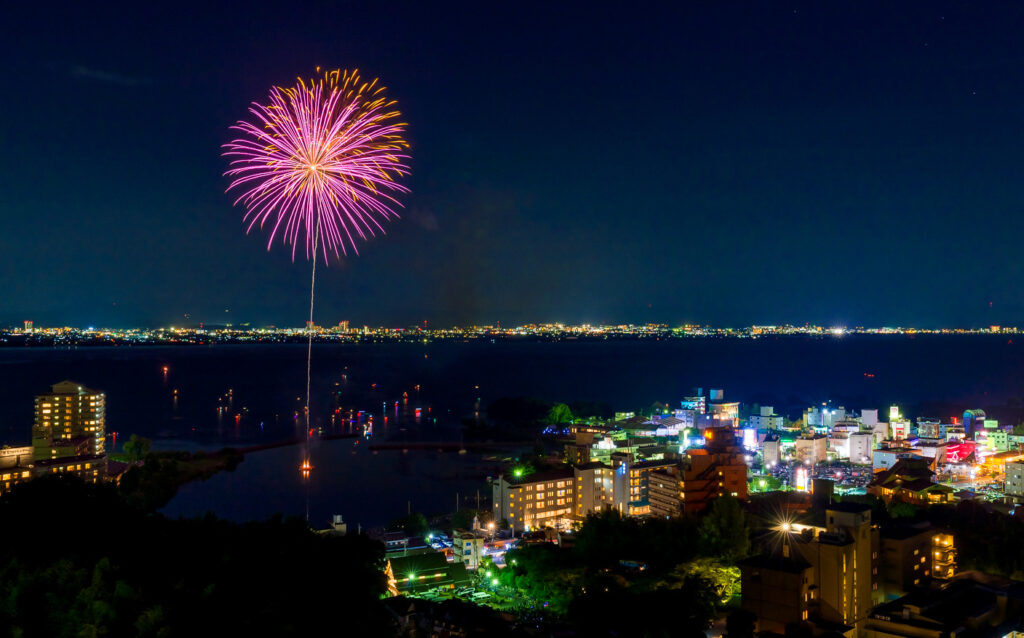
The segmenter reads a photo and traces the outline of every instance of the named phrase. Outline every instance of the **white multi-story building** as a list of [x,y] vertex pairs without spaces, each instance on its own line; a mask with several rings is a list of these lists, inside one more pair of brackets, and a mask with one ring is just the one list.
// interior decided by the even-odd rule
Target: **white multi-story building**
[[780,415],[775,414],[772,406],[761,406],[759,414],[750,416],[748,420],[749,427],[757,429],[777,430],[783,428],[785,424],[785,419]]
[[796,461],[805,465],[813,465],[819,463],[825,462],[827,458],[827,438],[822,435],[814,435],[799,438],[794,441],[794,448]]
[[881,448],[872,450],[872,467],[875,472],[889,469],[895,465],[900,459],[920,456],[920,450],[913,448]]
[[770,434],[762,444],[762,462],[765,467],[773,467],[779,465],[782,459],[781,450],[781,439],[776,435]]
[[1024,463],[1020,462],[1009,462],[1005,464],[1005,478],[1004,491],[1006,495],[1018,498],[1024,497]]
[[916,446],[922,456],[934,459],[937,464],[943,464],[946,462],[947,450],[947,443],[944,439],[934,438],[919,438]]
[[572,523],[576,510],[576,484],[573,467],[553,471],[533,473],[527,476],[499,477],[493,484],[494,517],[518,531],[526,531],[543,527],[566,527]]
[[852,463],[868,465],[872,463],[873,437],[871,432],[856,432],[849,435],[849,458]]
[[871,427],[874,447],[879,447],[882,442],[890,438],[889,423],[885,422],[876,422]]
[[836,423],[846,419],[846,409],[841,406],[835,409],[831,409],[824,407],[820,408],[814,407],[806,409],[803,416],[804,426],[808,428],[812,428],[818,433],[823,434],[829,432]]

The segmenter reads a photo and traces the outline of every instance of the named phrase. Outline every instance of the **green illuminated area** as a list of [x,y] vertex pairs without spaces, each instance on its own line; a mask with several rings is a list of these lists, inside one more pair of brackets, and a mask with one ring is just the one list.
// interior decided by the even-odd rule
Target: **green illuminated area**
[[697,630],[737,603],[739,594],[739,571],[734,563],[750,551],[748,520],[736,499],[724,498],[701,518],[651,519],[624,518],[613,510],[588,517],[562,548],[551,542],[525,543],[505,555],[505,567],[500,568],[487,561],[474,575],[469,587],[437,588],[415,594],[432,601],[461,600],[522,616],[569,624],[582,635],[606,635],[609,628],[672,626]]

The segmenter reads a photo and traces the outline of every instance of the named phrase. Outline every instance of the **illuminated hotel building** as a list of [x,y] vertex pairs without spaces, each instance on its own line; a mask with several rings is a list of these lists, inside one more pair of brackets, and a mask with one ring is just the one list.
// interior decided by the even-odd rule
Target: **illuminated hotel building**
[[32,476],[32,447],[6,447],[0,448],[0,494],[4,494],[12,489],[14,485],[30,480]]
[[535,473],[510,479],[502,475],[492,484],[495,520],[502,521],[517,531],[529,531],[544,527],[563,527],[571,524],[575,513],[575,484],[573,467],[564,469]]
[[58,474],[63,475],[74,475],[86,482],[97,483],[105,478],[107,461],[105,455],[86,455],[68,456],[35,461],[32,474],[36,477]]
[[635,462],[631,454],[617,453],[612,455],[612,466],[597,462],[584,463],[574,467],[510,477],[501,475],[492,484],[495,519],[518,531],[529,531],[547,527],[563,528],[583,519],[590,514],[606,509],[616,509],[625,516],[645,516],[651,513],[649,493],[653,473],[675,467],[677,462],[673,460],[650,460]]
[[35,397],[35,414],[32,436],[33,458],[37,461],[84,455],[103,455],[105,451],[105,395],[72,381],[64,381],[52,386],[51,392]]
[[575,519],[581,520],[591,513],[614,505],[615,482],[612,468],[600,462],[592,462],[578,465],[574,468],[575,494]]

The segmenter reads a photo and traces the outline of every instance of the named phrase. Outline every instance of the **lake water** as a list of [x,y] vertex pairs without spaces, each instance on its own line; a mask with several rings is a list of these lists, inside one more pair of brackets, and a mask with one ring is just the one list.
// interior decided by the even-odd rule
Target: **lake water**
[[[375,441],[458,441],[460,422],[484,411],[489,403],[500,396],[530,396],[547,399],[603,401],[618,410],[637,410],[656,401],[675,403],[695,386],[724,388],[726,399],[771,405],[795,417],[803,407],[827,401],[854,409],[900,405],[908,416],[947,417],[978,406],[1009,423],[1024,419],[1019,401],[1024,395],[1024,343],[997,336],[850,336],[842,337],[579,342],[492,342],[399,344],[314,345],[312,424],[329,435],[353,431],[348,415],[373,415]],[[108,403],[108,431],[118,433],[118,446],[131,432],[154,438],[161,448],[211,449],[226,445],[245,446],[294,438],[305,391],[305,347],[300,345],[86,348],[67,350],[25,348],[0,350],[0,437],[11,444],[28,443],[33,395],[66,378],[105,391]],[[316,467],[306,484],[296,471],[302,453],[296,445],[250,454],[237,470],[185,487],[166,510],[171,515],[213,512],[239,521],[279,513],[305,515],[308,500],[311,520],[319,524],[338,512],[354,525],[376,526],[405,513],[407,507],[427,512],[453,510],[457,493],[471,499],[495,464],[478,456],[417,450],[369,452],[364,441],[343,439],[320,442],[311,452]]]

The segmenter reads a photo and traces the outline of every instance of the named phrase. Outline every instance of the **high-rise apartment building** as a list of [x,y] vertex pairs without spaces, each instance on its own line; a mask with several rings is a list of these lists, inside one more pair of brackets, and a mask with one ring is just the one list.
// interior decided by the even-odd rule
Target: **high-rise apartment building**
[[51,392],[39,395],[35,399],[35,414],[32,436],[33,458],[37,461],[84,455],[103,455],[105,451],[105,395],[73,381],[64,381],[52,386]]
[[626,516],[645,516],[650,514],[649,492],[650,474],[654,472],[677,466],[678,461],[670,459],[635,461],[632,453],[624,452],[611,453],[611,461],[613,492],[613,506]]
[[681,488],[684,509],[688,514],[700,511],[707,507],[711,500],[723,496],[733,496],[745,501],[747,494],[747,466],[743,449],[736,440],[735,434],[731,428],[707,428],[704,433],[706,443],[704,448],[696,448],[688,451],[688,461],[684,467]]
[[650,515],[659,518],[667,518],[683,514],[683,501],[682,482],[680,478],[680,472],[677,468],[671,467],[651,472],[648,479],[648,491],[650,506]]

